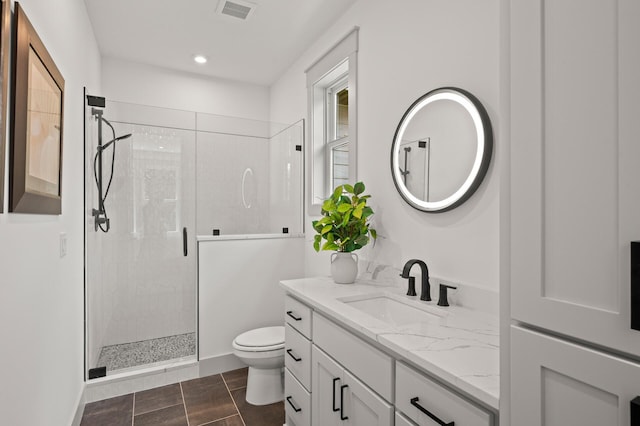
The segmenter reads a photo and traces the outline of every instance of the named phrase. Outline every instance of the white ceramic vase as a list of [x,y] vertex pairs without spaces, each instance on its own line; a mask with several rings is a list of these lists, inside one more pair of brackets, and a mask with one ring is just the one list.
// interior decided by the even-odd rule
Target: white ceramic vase
[[331,256],[331,274],[335,283],[342,284],[350,284],[354,282],[356,278],[358,270],[358,257],[355,253],[345,252],[334,252]]

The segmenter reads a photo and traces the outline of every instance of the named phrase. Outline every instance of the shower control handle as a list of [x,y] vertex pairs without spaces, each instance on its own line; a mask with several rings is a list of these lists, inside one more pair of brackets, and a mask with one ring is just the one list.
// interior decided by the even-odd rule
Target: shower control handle
[[188,254],[188,245],[187,232],[187,228],[185,227],[183,227],[183,255],[186,257]]

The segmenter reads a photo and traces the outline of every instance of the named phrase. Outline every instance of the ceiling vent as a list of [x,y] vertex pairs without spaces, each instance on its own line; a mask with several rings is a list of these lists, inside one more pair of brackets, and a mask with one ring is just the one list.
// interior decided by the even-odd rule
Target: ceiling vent
[[222,15],[226,15],[241,19],[246,20],[252,12],[255,7],[255,4],[239,0],[220,0],[218,7],[217,12]]

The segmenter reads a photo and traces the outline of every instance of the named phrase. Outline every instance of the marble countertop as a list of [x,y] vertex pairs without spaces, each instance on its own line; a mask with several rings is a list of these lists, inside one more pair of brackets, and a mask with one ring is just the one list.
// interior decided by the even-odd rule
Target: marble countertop
[[[370,281],[358,281],[350,285],[335,284],[330,277],[316,277],[284,281],[280,283],[287,293],[348,328],[354,330],[419,367],[429,374],[469,395],[497,411],[499,407],[499,322],[497,316],[457,306],[437,307],[436,301],[426,302],[404,295],[407,290]],[[359,310],[344,302],[379,295],[385,294],[403,303],[438,315],[427,321],[396,325],[391,325]]]

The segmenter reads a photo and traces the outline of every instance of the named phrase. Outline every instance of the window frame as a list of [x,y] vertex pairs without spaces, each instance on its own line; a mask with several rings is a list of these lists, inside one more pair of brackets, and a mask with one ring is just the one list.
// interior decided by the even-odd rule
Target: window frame
[[[309,122],[307,138],[310,142],[309,146],[311,151],[307,158],[308,179],[307,184],[307,195],[308,211],[310,215],[320,215],[322,202],[329,196],[332,189],[331,149],[346,144],[348,145],[348,152],[349,182],[355,182],[357,175],[357,68],[358,34],[359,28],[357,26],[317,60],[306,70],[308,97],[308,112]],[[327,90],[331,88],[335,89],[342,82],[348,89],[348,133],[346,137],[328,142],[329,128],[328,118],[330,110],[327,100]]]

